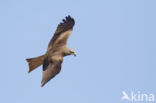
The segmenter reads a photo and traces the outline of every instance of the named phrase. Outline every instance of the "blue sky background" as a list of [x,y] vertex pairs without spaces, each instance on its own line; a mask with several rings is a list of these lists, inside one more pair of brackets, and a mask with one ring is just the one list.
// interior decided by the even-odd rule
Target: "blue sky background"
[[[76,0],[33,0],[0,0],[0,45],[1,49],[0,58],[1,65],[0,80],[0,103],[117,103],[126,102],[121,100],[123,90],[127,92],[127,93],[141,91],[141,93],[152,93],[156,95],[156,85],[155,81],[156,75],[156,8],[156,0]],[[70,56],[65,58],[63,64],[60,74],[49,82],[42,89],[40,86],[42,75],[42,67],[37,68],[36,70],[29,74],[27,73],[28,69],[28,66],[25,59],[29,57],[33,57],[41,55],[45,53],[49,42],[54,33],[59,22],[68,14],[75,18],[76,24],[68,42],[68,46],[75,49],[77,53],[77,57]]]

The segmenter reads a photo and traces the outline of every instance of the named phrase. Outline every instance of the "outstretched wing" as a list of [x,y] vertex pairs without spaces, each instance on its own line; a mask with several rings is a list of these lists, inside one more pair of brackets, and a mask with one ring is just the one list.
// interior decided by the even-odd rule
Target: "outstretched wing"
[[57,61],[45,59],[44,61],[43,68],[43,72],[42,76],[41,87],[42,87],[49,81],[59,73],[61,69],[62,59],[61,61]]
[[61,50],[60,46],[61,47],[65,45],[66,45],[67,41],[68,38],[72,31],[73,27],[75,23],[74,19],[69,16],[67,16],[58,26],[56,31],[48,46],[48,52],[46,53],[46,57],[43,64],[43,75],[42,79],[41,86],[44,86],[45,84],[59,73],[61,69],[61,66],[63,59],[62,55],[56,55],[60,53],[56,53],[61,51]]
[[48,46],[48,48],[55,47],[53,48],[58,47],[65,45],[66,45],[67,41],[68,38],[72,31],[73,27],[75,23],[74,19],[71,17],[70,16],[66,16],[66,18],[62,20],[62,21],[58,26],[55,33],[54,34],[54,35],[50,42]]

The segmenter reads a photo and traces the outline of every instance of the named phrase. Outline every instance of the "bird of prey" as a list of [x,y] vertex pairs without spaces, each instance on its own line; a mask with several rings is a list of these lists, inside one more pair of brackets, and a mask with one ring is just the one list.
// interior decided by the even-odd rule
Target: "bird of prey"
[[42,87],[49,81],[53,78],[59,73],[61,69],[61,65],[63,61],[63,57],[65,56],[72,55],[76,56],[76,54],[74,50],[70,48],[67,47],[67,40],[71,33],[73,29],[73,27],[75,23],[74,19],[70,16],[66,16],[62,21],[57,27],[56,31],[53,36],[50,42],[49,43],[48,48],[45,54],[34,58],[29,58],[25,60],[28,62],[29,69],[28,73],[29,73],[39,66],[43,64],[43,72],[42,76],[41,87]]

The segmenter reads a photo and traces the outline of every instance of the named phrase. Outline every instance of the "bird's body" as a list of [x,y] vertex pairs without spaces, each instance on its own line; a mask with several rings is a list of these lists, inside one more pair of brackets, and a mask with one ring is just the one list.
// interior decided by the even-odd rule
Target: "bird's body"
[[26,59],[29,65],[29,71],[27,72],[30,72],[39,66],[43,64],[43,75],[41,83],[41,86],[44,86],[45,84],[59,73],[61,69],[61,65],[63,61],[63,57],[69,55],[76,55],[73,49],[67,47],[67,40],[72,31],[73,27],[75,23],[74,19],[69,16],[67,16],[66,19],[63,19],[63,22],[59,24],[55,33],[48,46],[48,48],[45,54],[41,56],[34,58]]

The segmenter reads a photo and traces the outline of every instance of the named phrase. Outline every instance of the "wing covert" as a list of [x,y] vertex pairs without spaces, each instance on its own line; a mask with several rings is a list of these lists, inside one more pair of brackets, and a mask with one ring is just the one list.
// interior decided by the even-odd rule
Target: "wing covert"
[[56,32],[55,32],[53,37],[50,42],[48,46],[48,48],[51,47],[55,46],[55,44],[57,44],[61,43],[60,47],[61,45],[65,45],[70,34],[72,30],[75,23],[74,19],[72,17],[68,16],[66,16],[66,18],[62,20],[62,21],[57,27]]

